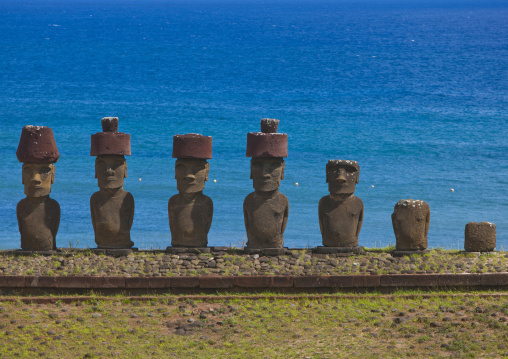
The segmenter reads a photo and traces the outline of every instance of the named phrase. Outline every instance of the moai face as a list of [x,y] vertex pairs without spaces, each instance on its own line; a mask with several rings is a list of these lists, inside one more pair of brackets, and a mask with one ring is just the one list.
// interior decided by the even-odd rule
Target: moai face
[[185,193],[189,194],[203,191],[205,185],[205,181],[208,181],[209,168],[209,164],[205,159],[189,158],[184,159],[177,159],[175,166],[175,178],[177,181],[177,188],[180,193]]
[[98,187],[102,189],[113,189],[123,187],[124,183],[124,180],[127,176],[127,166],[126,161],[123,155],[100,155],[96,157],[95,166],[95,176],[98,180]]
[[27,197],[41,197],[49,195],[51,191],[51,184],[54,183],[55,175],[55,166],[50,163],[24,163],[22,167],[22,182],[24,185],[24,192]]
[[429,228],[430,218],[430,207],[425,201],[408,199],[406,200],[401,200],[395,205],[393,214],[392,215],[392,223],[396,240],[396,250],[425,250],[427,247],[427,236]]
[[253,186],[255,190],[264,192],[273,191],[279,188],[280,184],[280,181],[284,179],[285,161],[281,158],[253,158],[251,161],[251,175],[250,177],[253,181]]
[[359,181],[359,172],[355,161],[328,161],[326,168],[326,181],[328,184],[330,194],[347,194],[354,193],[356,185]]

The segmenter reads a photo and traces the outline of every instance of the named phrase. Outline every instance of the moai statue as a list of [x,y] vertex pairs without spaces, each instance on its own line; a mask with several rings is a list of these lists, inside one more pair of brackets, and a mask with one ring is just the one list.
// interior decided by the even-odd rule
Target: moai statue
[[487,252],[494,251],[496,244],[496,227],[494,223],[484,221],[480,223],[476,222],[471,222],[466,225],[465,230],[465,251],[470,252]]
[[392,215],[392,221],[394,232],[396,239],[396,251],[422,251],[427,249],[427,236],[429,228],[430,216],[430,208],[426,201],[409,199],[404,199],[397,202]]
[[247,133],[247,147],[246,156],[251,158],[251,173],[250,177],[253,181],[254,192],[250,193],[245,199],[243,204],[244,218],[247,235],[247,247],[256,249],[273,248],[283,248],[283,234],[288,220],[289,206],[287,197],[279,192],[280,181],[284,179],[285,162],[282,157],[287,157],[287,134],[277,133],[279,120],[273,119],[261,119],[261,132]]
[[178,193],[169,199],[168,208],[169,224],[172,238],[171,245],[175,247],[206,247],[208,243],[208,233],[211,226],[213,214],[213,203],[210,197],[203,194],[203,190],[209,174],[209,164],[206,159],[212,159],[212,137],[205,136],[198,134],[188,134],[184,135],[174,135],[173,140],[173,150],[172,157],[177,159],[175,165],[175,178],[177,182]]
[[60,221],[60,207],[57,201],[50,198],[51,186],[55,178],[55,168],[54,164],[59,160],[59,154],[51,128],[42,126],[25,126],[22,130],[20,141],[16,154],[19,161],[23,163],[22,170],[22,181],[26,198],[21,200],[17,205],[17,217],[21,239],[21,249],[28,251],[47,251],[56,250],[56,237]]
[[129,248],[133,246],[130,235],[134,214],[134,200],[132,195],[123,189],[124,180],[127,176],[127,164],[124,155],[131,155],[130,140],[130,135],[118,131],[118,117],[106,117],[101,120],[103,132],[96,133],[91,136],[91,156],[97,156],[95,163],[95,174],[100,190],[92,195],[90,199],[91,218],[95,234],[95,242],[99,248]]
[[359,181],[360,168],[357,161],[341,160],[329,160],[326,166],[326,180],[330,195],[322,197],[319,202],[318,209],[320,228],[322,234],[323,246],[328,247],[340,247],[345,248],[358,247],[359,242],[358,237],[363,223],[364,207],[362,200],[354,195],[356,185]]

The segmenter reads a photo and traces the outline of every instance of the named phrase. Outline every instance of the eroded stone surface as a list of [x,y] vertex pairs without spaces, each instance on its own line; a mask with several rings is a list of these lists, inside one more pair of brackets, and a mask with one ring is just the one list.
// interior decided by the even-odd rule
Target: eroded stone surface
[[92,223],[98,248],[131,248],[134,244],[129,236],[133,221],[135,204],[133,196],[123,189],[124,180],[127,176],[127,165],[124,154],[130,155],[130,136],[126,134],[117,132],[118,128],[118,117],[108,117],[101,120],[104,132],[92,135],[92,144],[91,155],[97,155],[95,163],[95,174],[100,190],[92,195],[90,199],[90,206]]
[[16,154],[19,162],[28,163],[56,163],[60,157],[54,138],[52,129],[45,126],[36,126],[28,125],[23,127],[19,144]]
[[476,222],[471,222],[466,225],[465,230],[465,250],[469,252],[484,252],[493,251],[496,246],[496,227],[494,223],[486,222],[485,221],[480,223]]
[[175,135],[173,138],[173,150],[172,157],[182,159],[186,158],[205,159],[212,159],[212,142],[213,140],[211,136],[206,136],[199,134],[191,134],[179,135]]
[[[247,248],[283,248],[283,235],[287,223],[289,211],[289,205],[287,197],[279,192],[280,181],[284,178],[285,163],[282,157],[287,156],[287,135],[270,132],[263,132],[259,133],[249,133],[247,137],[247,156],[252,156],[251,165],[251,177],[255,191],[245,198],[243,206],[244,218],[248,241]],[[262,128],[266,131],[276,131],[278,121],[271,119],[262,119]]]
[[322,234],[323,246],[328,247],[357,247],[359,242],[358,237],[363,223],[364,207],[362,200],[354,195],[355,187],[359,180],[359,166],[356,161],[342,160],[329,160],[326,166],[326,180],[328,184],[330,195],[322,197],[319,203],[318,209],[320,228]]
[[262,119],[261,124],[262,132],[252,132],[247,134],[247,144],[246,157],[266,157],[270,158],[279,157],[288,157],[287,146],[287,134],[281,133],[276,133],[279,121],[275,119]]
[[396,249],[400,251],[423,250],[427,249],[427,236],[429,228],[430,218],[430,208],[426,201],[409,199],[405,199],[400,201],[395,205],[392,217],[392,223],[396,240]]
[[173,157],[179,156],[175,164],[175,176],[179,193],[170,198],[168,204],[168,215],[172,240],[170,245],[185,247],[206,247],[208,243],[208,234],[213,218],[213,203],[210,197],[203,194],[205,183],[208,179],[209,165],[206,159],[212,157],[212,138],[196,134],[175,135],[173,139]]
[[18,161],[23,162],[22,171],[22,181],[26,198],[21,200],[17,205],[16,211],[19,229],[21,236],[21,248],[26,251],[50,251],[56,249],[56,236],[58,231],[60,219],[60,207],[57,201],[50,198],[51,187],[55,179],[55,167],[53,163],[57,161],[59,156],[52,130],[43,126],[24,126],[17,152]]
[[106,117],[101,120],[103,132],[94,133],[91,137],[91,148],[90,155],[92,156],[107,155],[131,155],[130,138],[129,134],[118,132],[118,117]]
[[58,231],[60,219],[60,207],[57,201],[46,196],[40,197],[28,197],[18,202],[16,210],[20,234],[21,234],[21,249],[29,251],[48,251],[56,249],[56,236]]

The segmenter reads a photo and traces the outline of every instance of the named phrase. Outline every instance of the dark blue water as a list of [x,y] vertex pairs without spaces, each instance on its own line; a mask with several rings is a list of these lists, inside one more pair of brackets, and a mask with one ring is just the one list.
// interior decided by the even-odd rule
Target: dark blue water
[[328,159],[359,160],[361,175],[356,194],[365,203],[365,218],[359,244],[377,248],[395,242],[390,217],[397,200],[409,198],[427,200],[431,209],[429,247],[463,248],[464,226],[468,221],[491,221],[497,225],[497,249],[508,249],[508,62],[508,4],[503,1],[353,1],[100,1],[0,1],[0,152],[5,172],[0,185],[0,248],[19,248],[19,239],[15,211],[16,203],[24,197],[20,165],[15,155],[22,127],[27,124],[51,126],[61,154],[51,196],[61,204],[62,214],[57,246],[95,246],[89,212],[89,197],[97,190],[93,157],[89,156],[91,134],[101,131],[100,118],[111,115],[120,117],[120,131],[132,134],[132,148],[125,188],[134,195],[137,207],[131,236],[139,248],[165,248],[170,242],[166,200],[177,192],[172,155],[172,135],[193,132],[213,136],[214,149],[205,193],[213,199],[215,212],[209,239],[211,245],[241,245],[245,234],[242,209],[243,198],[252,190],[249,169],[250,159],[245,157],[246,133],[259,131],[259,120],[264,117],[280,118],[279,132],[289,133],[289,148],[285,176],[280,189],[290,200],[290,214],[284,242],[293,248],[321,244],[316,204],[327,192],[324,167]]

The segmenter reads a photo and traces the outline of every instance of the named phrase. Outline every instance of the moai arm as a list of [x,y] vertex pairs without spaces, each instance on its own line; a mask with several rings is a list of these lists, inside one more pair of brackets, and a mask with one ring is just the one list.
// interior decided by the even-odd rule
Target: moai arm
[[133,224],[134,212],[135,208],[135,204],[133,196],[129,193],[127,195],[127,199],[130,203],[129,204],[129,208],[131,209],[129,213],[129,219],[128,224],[129,232],[131,229]]
[[430,219],[430,208],[427,213],[426,219],[425,230],[425,237],[427,237],[429,229]]
[[18,228],[21,235],[21,224],[20,209],[20,205],[21,201],[19,202],[18,203],[16,209],[17,223],[18,221]]
[[284,232],[287,224],[288,219],[289,209],[289,205],[287,199],[286,197],[286,199],[284,215],[281,228],[281,236]]
[[357,228],[356,234],[356,238],[358,238],[359,235],[362,227],[364,214],[364,210],[363,205],[359,216]]
[[175,222],[174,216],[171,209],[172,205],[172,197],[171,197],[168,202],[168,214],[170,230],[173,228],[174,228]]
[[243,206],[244,220],[246,231],[248,231],[249,226],[248,221],[249,223],[247,207],[246,205],[247,197],[244,201]]
[[52,225],[51,231],[53,236],[53,250],[56,250],[56,236],[59,228],[60,218],[61,213],[60,212],[60,208],[59,204],[55,201],[56,206],[55,207],[55,216],[54,221]]
[[95,234],[96,232],[96,227],[95,214],[93,200],[94,200],[94,196],[92,194],[92,197],[90,199],[90,206],[91,216],[92,224],[94,231]]
[[321,208],[323,199],[322,198],[319,202],[318,207],[318,215],[320,231],[323,236],[323,225],[324,217]]
[[210,210],[207,214],[207,224],[206,228],[205,233],[208,233],[210,229],[213,217],[213,203],[210,199]]

